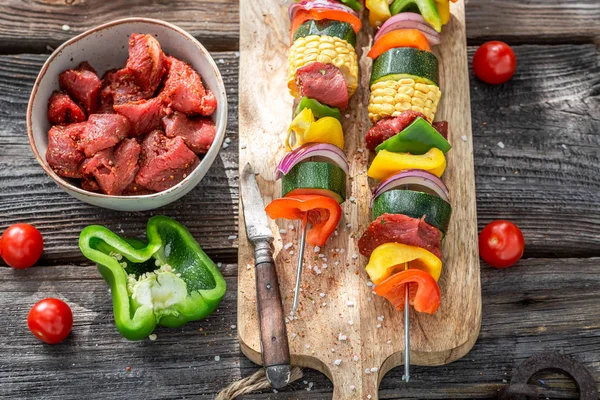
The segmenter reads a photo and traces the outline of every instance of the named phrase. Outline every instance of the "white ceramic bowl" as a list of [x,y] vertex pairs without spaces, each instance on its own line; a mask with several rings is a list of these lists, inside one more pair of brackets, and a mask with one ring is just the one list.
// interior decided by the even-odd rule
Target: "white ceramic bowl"
[[[227,101],[225,87],[218,68],[206,49],[188,33],[177,27],[164,21],[144,18],[128,18],[110,22],[87,31],[63,44],[51,55],[42,68],[33,87],[27,110],[27,129],[30,144],[37,160],[49,176],[68,193],[80,200],[96,206],[123,211],[140,211],[158,208],[174,201],[185,195],[197,185],[205,175],[217,156],[222,144],[225,134],[227,118]],[[85,191],[74,182],[57,175],[46,162],[47,134],[51,126],[47,118],[47,110],[48,100],[52,92],[59,89],[58,76],[65,69],[76,68],[82,61],[88,61],[101,77],[106,70],[123,67],[128,57],[128,40],[131,33],[151,34],[156,37],[165,53],[190,63],[201,76],[204,85],[214,93],[218,102],[217,110],[212,117],[216,125],[216,136],[213,144],[198,166],[182,182],[167,190],[149,195],[127,196],[113,196]]]

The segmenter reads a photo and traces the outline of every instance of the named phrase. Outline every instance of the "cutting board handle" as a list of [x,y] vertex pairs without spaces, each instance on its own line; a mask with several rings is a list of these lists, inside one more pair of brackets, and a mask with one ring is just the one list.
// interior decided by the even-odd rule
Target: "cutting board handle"
[[351,367],[351,371],[343,371],[343,368],[338,371],[330,369],[332,373],[332,381],[334,385],[332,400],[364,400],[368,399],[370,394],[370,400],[378,400],[379,372],[374,372],[367,375],[357,363]]

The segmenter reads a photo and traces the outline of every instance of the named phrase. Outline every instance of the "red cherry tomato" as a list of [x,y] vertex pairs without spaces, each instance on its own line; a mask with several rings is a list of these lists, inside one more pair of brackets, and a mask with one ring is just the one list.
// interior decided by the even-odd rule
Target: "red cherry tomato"
[[503,220],[498,220],[490,223],[482,230],[479,236],[479,249],[481,258],[487,263],[496,268],[506,268],[511,266],[521,259],[524,251],[524,238],[521,231],[516,225],[509,221]]
[[497,41],[491,41],[485,43],[478,48],[473,57],[473,69],[476,76],[483,81],[489,84],[501,84],[506,82],[511,79],[515,72],[517,63],[515,54],[509,45],[503,42]]
[[55,344],[64,340],[70,334],[73,324],[73,316],[70,308],[64,301],[54,298],[47,298],[35,304],[30,311],[27,319],[29,328],[32,333],[41,340],[49,344]]
[[19,269],[24,269],[33,266],[39,259],[42,254],[44,245],[41,233],[34,227],[28,224],[16,224],[11,226],[4,232],[0,238],[0,257],[11,267]]

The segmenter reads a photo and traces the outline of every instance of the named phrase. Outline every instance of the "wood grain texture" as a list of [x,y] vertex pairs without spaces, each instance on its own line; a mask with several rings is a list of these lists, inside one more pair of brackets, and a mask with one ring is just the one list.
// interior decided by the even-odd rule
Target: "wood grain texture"
[[[0,312],[5,318],[0,327],[0,399],[80,399],[85,392],[85,399],[176,399],[189,398],[212,399],[214,394],[229,383],[252,374],[258,368],[240,354],[237,339],[236,313],[237,265],[227,264],[220,267],[229,288],[217,312],[206,320],[189,324],[179,329],[158,328],[158,341],[130,342],[122,338],[114,327],[111,299],[106,285],[96,268],[87,263],[83,265],[67,264],[32,268],[23,272],[0,267]],[[443,367],[413,367],[413,381],[407,387],[401,383],[402,368],[393,369],[384,377],[380,387],[380,399],[452,399],[461,398],[492,399],[510,375],[515,364],[538,352],[552,350],[572,355],[583,363],[600,384],[600,325],[597,317],[600,313],[600,258],[587,259],[530,259],[521,261],[517,267],[502,271],[482,266],[483,318],[480,338],[467,357]],[[26,326],[26,316],[33,303],[49,295],[65,299],[73,308],[75,319],[73,332],[66,342],[52,346],[44,345],[32,336]],[[326,376],[305,368],[305,377],[279,393],[268,392],[244,396],[239,400],[264,400],[331,399],[332,386]],[[535,381],[542,389],[542,398],[578,399],[577,392],[572,382],[557,374],[545,374]],[[310,381],[312,389],[306,392]]]
[[[144,17],[161,19],[173,23],[186,30],[195,37],[210,51],[229,50],[236,50],[239,36],[239,19],[237,1],[233,0],[198,1],[190,0],[179,1],[149,0],[108,1],[100,0],[42,0],[34,1],[12,0],[0,0],[0,53],[25,53],[29,52],[40,53],[47,52],[49,47],[53,49],[72,37],[98,25],[117,19],[129,17]],[[63,25],[67,25],[71,29],[63,30]]]
[[[398,312],[384,299],[374,295],[366,283],[369,276],[363,271],[368,259],[358,256],[357,239],[369,224],[370,187],[366,175],[368,153],[365,149],[364,135],[369,125],[366,106],[369,94],[370,60],[359,50],[368,48],[373,32],[363,30],[358,36],[357,48],[361,66],[359,90],[352,99],[344,121],[345,149],[350,165],[348,200],[342,205],[343,215],[337,231],[319,251],[329,260],[322,261],[317,253],[309,248],[304,261],[307,269],[304,275],[298,315],[288,323],[292,364],[311,367],[324,373],[334,382],[334,400],[346,400],[371,396],[376,399],[380,379],[390,369],[403,362],[403,314]],[[481,298],[477,244],[477,227],[466,42],[464,22],[464,6],[462,2],[452,6],[452,21],[445,29],[439,51],[442,98],[437,118],[449,121],[451,129],[449,139],[453,147],[448,156],[444,180],[450,191],[453,215],[443,248],[444,269],[439,283],[442,293],[442,304],[435,316],[411,312],[411,361],[416,365],[443,365],[463,356],[470,350],[478,335],[481,318]],[[288,25],[284,17],[287,5],[274,0],[241,2],[240,115],[240,165],[242,169],[248,161],[260,175],[259,184],[266,203],[280,196],[280,183],[273,180],[273,171],[284,153],[284,140],[292,111],[291,99],[286,86]],[[239,247],[238,325],[242,350],[253,361],[260,362],[260,344],[257,323],[255,273],[252,256],[245,238],[245,228],[241,225]],[[289,311],[294,287],[299,238],[298,229],[281,234],[280,230],[290,226],[290,221],[278,221],[274,228],[276,240],[276,259],[285,309]],[[267,111],[261,108],[265,98],[272,99],[272,104]],[[293,251],[281,247],[291,242]],[[348,336],[346,340],[339,340],[340,335]],[[263,63],[254,62],[261,56]]]
[[600,39],[600,2],[593,0],[566,1],[562,0],[511,0],[505,1],[483,0],[469,0],[466,7],[467,21],[467,35],[469,39],[469,44],[479,44],[489,40],[504,40],[512,44],[527,43],[592,43]]
[[[140,16],[163,19],[178,25],[196,37],[211,51],[237,50],[239,42],[239,6],[236,0],[220,0],[211,2],[187,0],[173,2],[162,0],[107,1],[99,0],[43,0],[35,1],[13,0],[0,0],[0,53],[46,52],[77,34],[102,23],[115,19],[134,16]],[[600,27],[597,22],[600,17],[600,4],[595,0],[572,1],[556,0],[511,0],[502,2],[491,0],[469,0],[466,5],[467,23],[467,37],[470,44],[478,44],[486,40],[499,39],[515,43],[563,43],[592,42],[600,37]],[[71,28],[68,32],[61,29],[65,24]]]
[[148,218],[156,214],[166,214],[185,223],[199,240],[200,244],[218,261],[235,261],[237,257],[236,245],[237,195],[237,52],[213,53],[227,87],[229,114],[226,136],[233,141],[227,149],[222,150],[207,174],[198,187],[179,201],[155,211],[130,213],[118,213],[85,204],[74,199],[60,189],[43,171],[34,158],[29,146],[25,126],[25,112],[30,91],[36,76],[46,57],[36,55],[0,56],[0,152],[0,230],[4,230],[10,224],[26,221],[36,225],[45,237],[45,252],[41,262],[45,265],[69,262],[81,262],[85,260],[77,248],[78,233],[88,224],[104,224],[118,232],[143,232]]

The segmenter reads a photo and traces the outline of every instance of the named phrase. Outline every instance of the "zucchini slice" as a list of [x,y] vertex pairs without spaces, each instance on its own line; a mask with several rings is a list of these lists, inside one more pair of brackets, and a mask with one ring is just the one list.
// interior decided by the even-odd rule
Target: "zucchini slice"
[[438,60],[434,54],[428,51],[412,48],[393,48],[381,54],[373,63],[370,84],[371,85],[385,77],[392,75],[410,75],[418,77],[439,86],[439,65]]
[[356,35],[351,24],[346,22],[331,20],[309,20],[300,25],[295,32],[293,37],[293,41],[303,37],[314,35],[336,37],[345,40],[354,47],[356,46]]
[[298,163],[291,169],[289,173],[283,176],[282,181],[282,197],[290,195],[314,194],[327,196],[333,198],[341,204],[345,201],[346,195],[346,175],[343,169],[335,165],[326,162],[312,161]]
[[445,235],[449,225],[452,210],[451,205],[439,197],[426,193],[408,190],[395,189],[384,193],[375,199],[372,211],[372,218],[375,219],[383,214],[400,214],[415,218],[421,218],[425,215],[425,221],[431,225],[437,228]]

